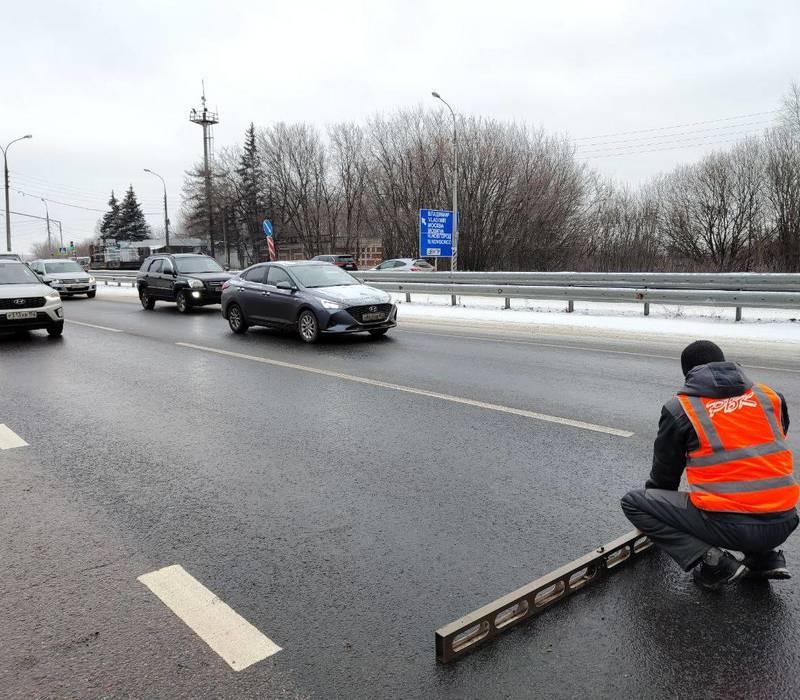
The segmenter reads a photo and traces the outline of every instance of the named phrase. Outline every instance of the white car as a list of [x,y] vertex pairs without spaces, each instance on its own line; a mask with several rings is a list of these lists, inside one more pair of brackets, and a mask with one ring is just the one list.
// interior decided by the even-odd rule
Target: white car
[[96,297],[96,279],[85,271],[77,261],[68,259],[33,260],[29,265],[32,271],[46,284],[59,291],[62,297],[68,297],[85,294],[90,299]]
[[62,302],[59,292],[42,283],[26,264],[14,261],[0,260],[0,332],[45,329],[51,337],[56,337],[62,335],[64,323]]
[[369,271],[392,272],[431,272],[436,271],[434,267],[424,259],[399,258],[384,261]]
[[10,252],[0,252],[0,261],[10,261],[23,262],[23,258],[19,254],[15,253],[8,251]]

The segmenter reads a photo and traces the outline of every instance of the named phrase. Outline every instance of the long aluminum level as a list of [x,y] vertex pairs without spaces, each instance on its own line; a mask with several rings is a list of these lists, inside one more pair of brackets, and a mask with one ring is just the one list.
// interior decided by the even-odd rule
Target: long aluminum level
[[466,615],[436,631],[436,659],[442,663],[451,662],[491,641],[500,634],[517,625],[538,615],[552,605],[568,597],[617,567],[647,551],[653,546],[650,540],[639,531],[635,530],[518,589],[473,612]]

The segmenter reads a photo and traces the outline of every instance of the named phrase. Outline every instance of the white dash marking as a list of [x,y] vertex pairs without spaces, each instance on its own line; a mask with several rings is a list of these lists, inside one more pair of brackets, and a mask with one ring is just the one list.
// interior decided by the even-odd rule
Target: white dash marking
[[94,324],[72,320],[70,319],[65,319],[67,323],[69,323],[88,327],[116,333],[123,333],[124,331],[120,329],[112,328]]
[[519,416],[540,421],[564,425],[580,429],[626,438],[632,437],[634,432],[541,413],[427,390],[328,370],[218,349],[177,341],[178,346],[194,349],[226,356],[240,358],[274,366],[292,369],[364,384],[437,399],[450,402]]
[[21,447],[28,446],[28,443],[21,438],[4,424],[0,424],[0,449],[4,450]]
[[146,586],[235,671],[240,671],[282,650],[268,638],[177,564],[138,577],[138,581]]

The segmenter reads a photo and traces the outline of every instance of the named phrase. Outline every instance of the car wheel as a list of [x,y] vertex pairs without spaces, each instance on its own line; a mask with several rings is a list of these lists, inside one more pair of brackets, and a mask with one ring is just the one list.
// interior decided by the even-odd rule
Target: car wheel
[[369,334],[374,337],[380,337],[384,336],[388,332],[389,328],[384,328],[382,329],[377,329],[371,330],[370,329]]
[[177,309],[179,313],[186,314],[190,312],[192,308],[191,302],[186,291],[180,291],[176,298]]
[[227,315],[229,326],[234,333],[243,334],[248,330],[249,324],[245,321],[243,313],[239,305],[234,303],[228,308]]
[[297,325],[297,329],[301,339],[306,343],[314,343],[318,340],[319,334],[319,323],[314,313],[307,309],[302,311],[298,318]]
[[47,328],[47,332],[50,337],[59,337],[62,335],[64,326],[64,320],[58,322],[51,325]]
[[91,299],[95,298],[96,294],[96,291],[92,291],[87,293],[87,298]]
[[148,291],[143,287],[139,292],[140,300],[142,307],[146,310],[153,310],[156,300],[149,295]]

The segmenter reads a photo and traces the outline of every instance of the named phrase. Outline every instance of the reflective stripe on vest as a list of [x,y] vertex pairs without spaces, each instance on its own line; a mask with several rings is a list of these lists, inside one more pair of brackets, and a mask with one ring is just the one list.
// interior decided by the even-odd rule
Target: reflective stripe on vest
[[763,386],[755,386],[743,395],[723,399],[714,399],[682,395],[677,396],[697,433],[699,447],[688,455],[686,474],[692,503],[698,508],[717,511],[763,513],[789,510],[797,504],[800,489],[794,479],[792,454],[785,441],[778,415],[780,400],[772,390]]

